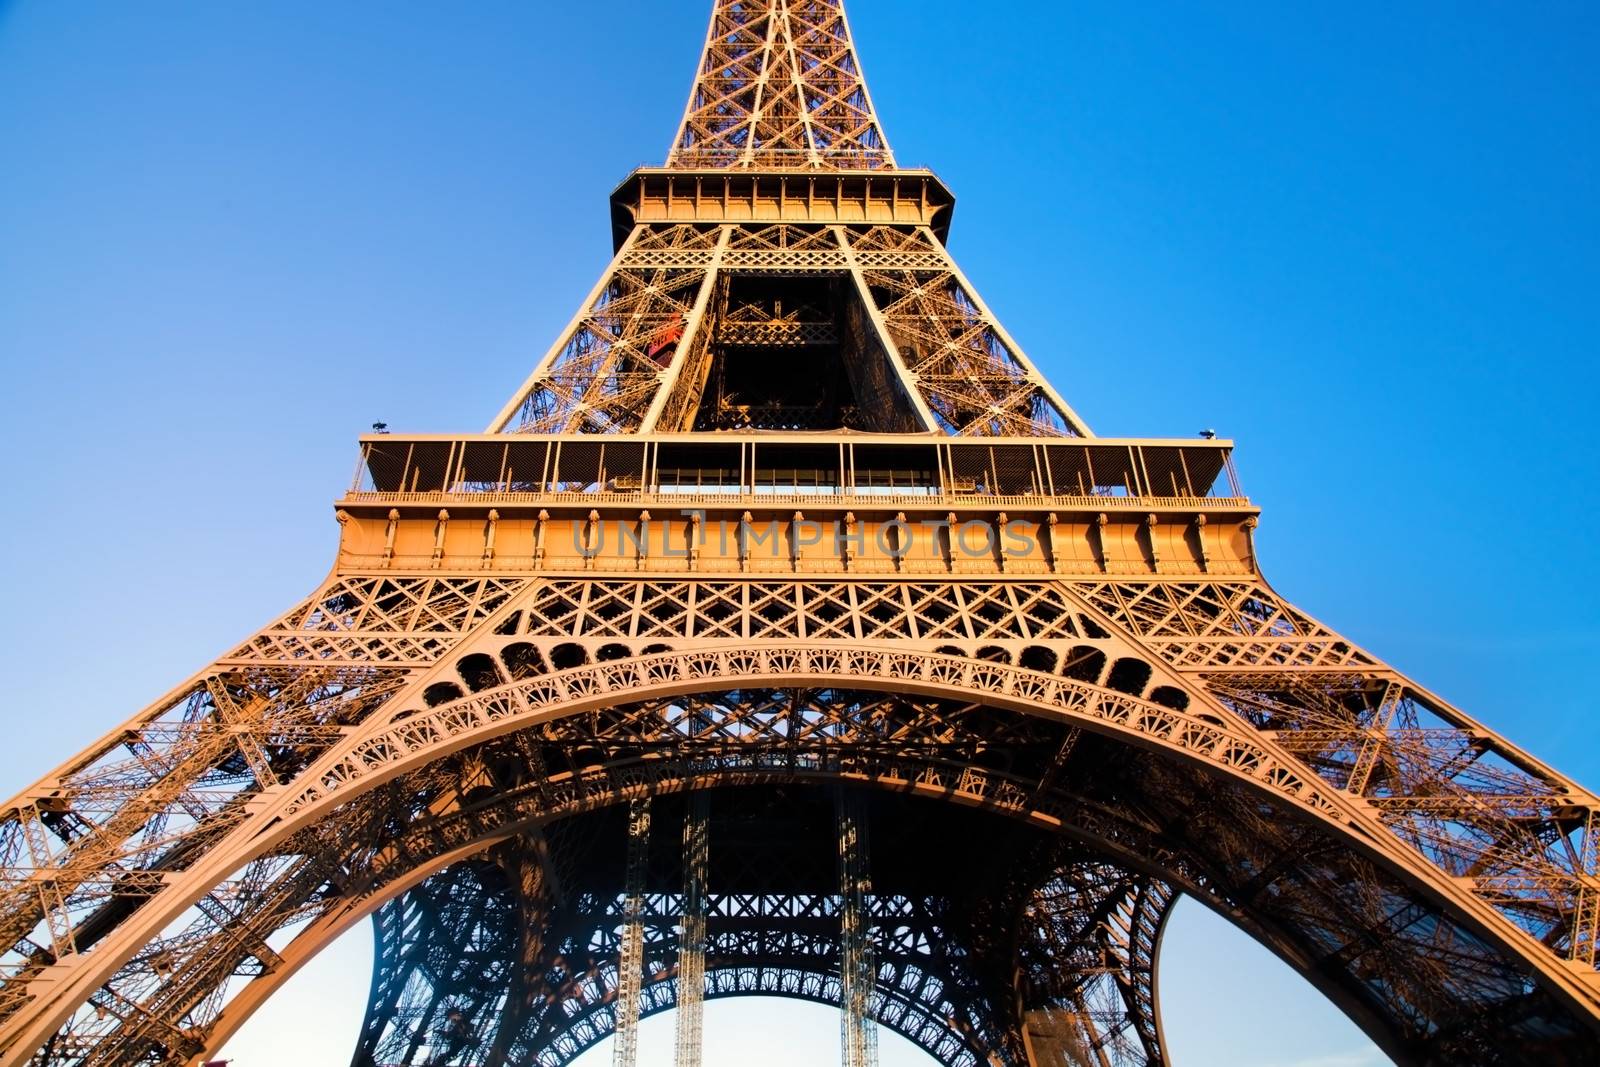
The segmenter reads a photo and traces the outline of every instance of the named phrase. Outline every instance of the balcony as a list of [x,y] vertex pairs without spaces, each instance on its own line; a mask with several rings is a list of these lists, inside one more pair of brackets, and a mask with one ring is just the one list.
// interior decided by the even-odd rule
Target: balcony
[[1090,510],[1149,509],[1251,509],[1231,462],[1232,442],[1219,440],[993,438],[943,441],[922,435],[818,435],[802,433],[716,434],[632,438],[583,435],[369,435],[361,438],[361,461],[344,505],[605,506],[794,506],[808,508],[1010,508]]

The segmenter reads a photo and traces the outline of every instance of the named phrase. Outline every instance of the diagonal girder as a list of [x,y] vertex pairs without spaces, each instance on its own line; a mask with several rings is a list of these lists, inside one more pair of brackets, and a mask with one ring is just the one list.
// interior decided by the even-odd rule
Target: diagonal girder
[[875,170],[894,167],[894,159],[872,106],[841,4],[835,0],[716,0],[694,85],[668,159],[668,167],[691,169],[726,168]]

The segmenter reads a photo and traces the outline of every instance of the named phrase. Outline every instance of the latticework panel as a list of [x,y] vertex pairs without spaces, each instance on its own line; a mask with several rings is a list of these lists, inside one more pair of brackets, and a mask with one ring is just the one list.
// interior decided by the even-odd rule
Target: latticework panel
[[640,429],[658,392],[662,371],[673,363],[698,298],[709,279],[709,266],[656,266],[648,255],[633,254],[634,246],[666,243],[675,254],[715,248],[719,233],[688,226],[671,226],[658,233],[641,227],[612,261],[598,288],[493,428],[526,433],[595,433],[632,432]]
[[1163,883],[1135,877],[1107,862],[1088,862],[1061,869],[1035,890],[1025,909],[1018,954],[1029,1018],[1040,1011],[1052,1020],[1056,1040],[1069,1044],[1077,1058],[1067,1061],[1128,1065],[1165,1063],[1156,1002],[1155,972],[1160,933],[1173,903],[1173,891]]
[[1154,654],[1190,672],[1215,700],[1275,742],[1332,786],[1362,799],[1395,836],[1551,951],[1592,969],[1596,961],[1596,896],[1600,883],[1595,854],[1595,798],[1290,604],[1261,582],[1120,582],[1075,585],[1091,605],[1138,637]]
[[879,641],[899,639],[973,641],[1103,639],[1107,631],[1085,618],[1080,604],[1060,585],[1048,582],[1021,581],[992,583],[881,581],[762,581],[583,579],[558,578],[542,583],[521,601],[502,628],[503,634],[573,638],[814,640]]
[[480,1058],[487,1050],[477,1022],[486,1012],[502,1009],[521,959],[518,923],[521,901],[508,871],[490,860],[478,860],[453,867],[449,878],[433,878],[374,915],[375,975],[357,1063],[451,1063],[465,1054]]
[[1072,587],[1092,605],[1125,626],[1161,656],[1181,668],[1260,670],[1374,668],[1379,662],[1321,624],[1281,600],[1261,582],[1134,582],[1083,583]]
[[288,663],[414,665],[430,663],[528,583],[524,578],[472,577],[444,575],[424,577],[347,575],[334,580],[326,589],[281,619],[263,629],[223,659],[228,663]]
[[[239,827],[251,815],[251,797],[293,779],[404,683],[404,670],[314,666],[303,668],[268,667],[212,672],[67,766],[47,784],[25,793],[0,821],[0,856],[6,877],[0,907],[0,933],[7,950],[0,957],[7,980],[0,1013],[18,1008],[25,978],[62,959],[91,949],[201,849]],[[225,917],[231,899],[251,891],[241,884],[218,887],[210,899]],[[201,920],[217,931],[225,920],[206,916]]]
[[[0,817],[0,942],[7,946],[0,959],[6,983],[0,994],[0,1020],[24,1005],[30,981],[52,966],[91,951],[206,851],[246,825],[262,795],[292,780],[404,687],[417,670],[435,661],[526,584],[524,579],[446,576],[420,578],[347,576],[334,579],[319,592],[21,795]],[[193,905],[177,932],[149,945],[97,993],[95,1022],[104,1030],[147,997],[178,998],[162,1017],[165,1025],[220,993],[211,986],[182,987],[171,982],[178,959],[219,937],[246,954],[245,968],[267,967],[276,956],[259,936],[231,928],[242,905],[272,899],[292,913],[306,904],[284,888],[293,885],[307,893],[328,871],[321,857],[309,854],[277,856],[243,864]]]
[[[1153,1067],[1164,1061],[1134,1035],[1155,1033],[1153,943],[1129,945],[1127,925],[1159,924],[1173,898],[1168,888],[1013,825],[990,826],[987,833],[950,835],[951,822],[928,808],[874,796],[862,809],[896,826],[895,845],[876,849],[869,861],[884,889],[862,898],[862,935],[875,964],[863,1006],[873,1020],[900,1033],[947,1065],[1024,1064],[1012,977],[1021,962],[1029,977],[1028,1005],[1093,1004],[1079,1019],[1081,1040],[1114,1067]],[[528,999],[484,988],[478,975],[504,976],[517,945],[510,917],[529,910],[510,900],[513,877],[485,875],[483,862],[450,869],[379,909],[378,977],[357,1063],[486,1065],[509,1062],[562,1065],[613,1032],[627,902],[617,883],[618,816],[602,812],[547,829],[557,848],[581,849],[581,893],[548,910]],[[715,862],[707,907],[707,996],[767,994],[840,1004],[841,903],[828,882],[826,790],[727,793],[709,831]],[[676,892],[680,862],[665,846],[679,837],[670,832],[652,848],[650,890],[642,897],[642,1012],[652,1014],[680,1004],[681,926],[688,903]],[[509,924],[487,937],[474,937],[477,914],[460,903],[476,895]],[[461,955],[479,960],[473,975],[457,978],[449,962]],[[490,854],[503,864],[515,854],[510,842]],[[500,955],[496,965],[481,960],[484,951]]]
[[930,262],[931,255],[943,252],[930,230],[878,226],[849,230],[849,242],[893,349],[897,353],[942,431],[965,436],[1042,436],[1085,435],[1089,432],[1033,368],[945,253],[941,262]]
[[901,429],[934,429],[961,436],[1087,436],[1090,431],[1043,379],[966,280],[928,227],[885,226],[849,227],[784,223],[704,225],[683,223],[639,225],[613,261],[588,304],[490,429],[530,433],[680,431],[692,428],[715,340],[818,343],[836,338],[842,308],[791,330],[740,322],[738,307],[726,307],[726,278],[742,274],[839,275],[867,306],[859,321],[844,321],[859,345],[850,372],[876,404],[916,396],[918,412],[902,419]]
[[677,137],[668,156],[669,168],[853,169],[891,169],[895,163],[872,106],[840,2],[830,0],[716,0],[704,52]]
[[[395,830],[445,815],[498,779],[489,762],[432,761],[429,751],[454,751],[556,716],[516,750],[517,781],[537,782],[540,804],[581,804],[689,759],[730,774],[854,772],[977,792],[1010,811],[1025,811],[1081,757],[1070,739],[1026,740],[1028,716],[1061,717],[1207,767],[1222,779],[1247,783],[1319,825],[1362,824],[1364,837],[1318,847],[1324,868],[1360,863],[1372,909],[1418,908],[1429,937],[1404,951],[1458,953],[1469,938],[1472,970],[1497,976],[1476,995],[1493,999],[1523,958],[1558,974],[1593,974],[1594,799],[1367,657],[1257,583],[998,582],[549,579],[520,590],[491,578],[341,579],[268,629],[380,642],[405,632],[456,647],[420,649],[412,665],[249,664],[217,667],[23,797],[6,822],[7,920],[15,925],[6,1006],[13,1013],[42,988],[32,981],[60,961],[70,973],[97,965],[72,955],[139,926],[171,884],[203,890],[80,1007],[52,1049],[82,1043],[85,1063],[139,1049],[195,1047],[239,979],[271,971],[283,930],[315,922],[482,829],[466,822],[409,853]],[[967,704],[900,717],[875,696],[839,688],[844,683],[939,691]],[[1364,854],[1366,849],[1463,909],[1451,919]],[[1269,640],[1277,651],[1248,671],[1229,645]],[[295,834],[261,853],[256,815]],[[1397,947],[1389,980],[1422,981]],[[1312,648],[1308,666],[1285,666],[1281,646]],[[656,687],[707,694],[631,702]],[[410,784],[400,794],[369,789],[398,773]],[[1195,643],[1221,650],[1219,663],[1192,660]],[[1428,995],[1441,1011],[1451,1000],[1442,987]],[[614,742],[620,764],[594,760]],[[1307,906],[1295,922],[1330,921]],[[1259,827],[1234,841],[1242,858]]]

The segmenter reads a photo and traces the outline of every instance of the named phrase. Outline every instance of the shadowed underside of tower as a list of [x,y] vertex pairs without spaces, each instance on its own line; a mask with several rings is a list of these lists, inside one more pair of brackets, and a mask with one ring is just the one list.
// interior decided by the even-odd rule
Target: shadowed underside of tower
[[1591,1064],[1600,1040],[1600,804],[1593,795],[1283,600],[1262,577],[1252,545],[1258,510],[1236,484],[1229,441],[1094,437],[1007,334],[944,248],[954,200],[932,172],[896,166],[838,3],[718,0],[693,89],[665,167],[636,170],[610,196],[615,258],[531,375],[483,434],[368,435],[356,484],[336,503],[341,542],[332,572],[310,596],[12,800],[0,818],[0,1063],[192,1064],[215,1050],[302,964],[352,924],[373,917],[378,955],[356,1065],[560,1065],[614,1034],[617,1064],[631,1063],[641,1016],[676,1007],[678,1067],[697,1064],[704,999],[766,993],[840,1005],[843,1062],[873,1063],[877,1027],[894,1029],[948,1065],[1165,1065],[1156,990],[1159,933],[1180,892],[1229,917],[1321,990],[1400,1064]]

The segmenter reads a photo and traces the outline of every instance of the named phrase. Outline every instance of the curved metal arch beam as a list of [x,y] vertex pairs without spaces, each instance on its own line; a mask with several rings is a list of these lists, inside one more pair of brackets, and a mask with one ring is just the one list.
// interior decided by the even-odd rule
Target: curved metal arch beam
[[[698,691],[756,686],[848,685],[869,690],[901,691],[938,699],[963,699],[1020,713],[1051,717],[1219,772],[1325,823],[1352,845],[1452,910],[1479,934],[1522,960],[1592,1014],[1600,1011],[1600,973],[1552,965],[1547,952],[1491,908],[1394,836],[1364,801],[1327,786],[1261,732],[1205,710],[1178,711],[1095,685],[996,663],[881,646],[810,644],[784,647],[673,652],[570,669],[493,689],[437,708],[421,710],[364,733],[342,753],[333,753],[306,776],[314,781],[285,800],[276,814],[291,828],[340,799],[381,783],[406,769],[532,722],[607,706],[621,697],[634,701],[691,694]],[[1206,693],[1184,678],[1203,701]]]
[[513,829],[443,852],[431,865],[418,868],[386,885],[382,894],[352,899],[309,924],[279,952],[280,963],[277,968],[250,981],[230,1000],[212,1025],[205,1052],[191,1058],[190,1063],[204,1062],[231,1040],[254,1013],[282,988],[284,984],[327,947],[373,913],[385,903],[451,865],[479,854],[485,849],[516,834]]
[[[1098,986],[1123,1005],[1120,1017],[1077,1020],[1087,1047],[1106,1047],[1119,1067],[1149,1067],[1163,1063],[1157,1043],[1149,1038],[1155,1022],[1139,1015],[1153,1006],[1153,937],[1139,935],[1141,928],[1157,921],[1176,896],[1171,888],[1063,838],[1039,870],[1039,881],[1014,899],[1008,894],[990,919],[1010,918],[1000,932],[1001,955],[985,955],[988,965],[1013,974],[1023,944],[1036,946],[1029,969],[1049,969],[1053,991]],[[926,997],[929,981],[946,990],[977,980],[980,972],[930,956],[900,950],[880,945],[878,960],[890,966],[895,977],[877,987],[887,1012],[875,1018],[944,1062],[982,1064],[1024,1025],[1004,984],[990,988],[980,1002],[991,1009],[979,1016],[951,1016],[957,1005]],[[576,965],[597,987],[575,1001],[576,1013],[557,1012],[538,1019],[497,1012],[471,1018],[478,1049],[514,1050],[516,1063],[536,1053],[547,1067],[568,1061],[608,1033],[616,979],[615,958],[607,965],[602,951],[598,976],[592,969],[596,961]],[[724,947],[713,967],[713,996],[784,994],[799,986],[774,987],[778,975],[804,975],[807,984],[827,983],[830,953],[773,959]],[[1046,929],[1064,929],[1071,943],[1094,941],[1115,961],[1116,974],[1077,970],[1073,960],[1039,953],[1037,935]],[[673,970],[646,971],[646,1015],[673,1006]],[[427,944],[446,932],[426,923],[406,939],[405,957],[434,957]],[[460,865],[437,876],[425,896],[451,899],[450,878],[471,878]],[[433,999],[431,1015],[409,1018],[408,1029],[430,1033],[443,1029],[442,1007]],[[614,922],[602,914],[589,917],[595,929],[563,926],[564,937],[585,941]],[[1061,879],[1080,890],[1070,897],[1038,892]],[[652,958],[670,957],[673,949],[658,933]],[[408,967],[389,972],[385,984],[405,984]],[[398,896],[384,906],[397,917],[410,907]],[[364,1042],[356,1062],[374,1054],[385,1063],[384,1053]],[[919,909],[907,921],[928,923],[934,915]],[[897,911],[881,915],[878,924],[895,925]],[[730,976],[761,981],[730,988]],[[836,1004],[820,994],[801,998]],[[659,927],[663,914],[657,911],[651,925]],[[391,1061],[396,1047],[385,1038]],[[1057,836],[1040,833],[1040,844]],[[1105,880],[1107,870],[1118,872],[1112,881]],[[973,932],[990,925],[980,919]]]
[[[378,892],[349,900],[338,910],[309,925],[279,953],[284,963],[276,970],[252,980],[225,1009],[212,1028],[207,1053],[191,1058],[192,1064],[214,1055],[256,1009],[274,994],[289,977],[337,937],[391,899],[452,864],[520,834],[533,825],[627,800],[631,792],[619,791],[568,805],[539,817],[514,820],[461,843],[426,862],[410,867],[402,877],[384,884]],[[1033,825],[1091,848],[1128,867],[1148,873],[1156,867],[1151,856],[1159,850],[1150,842],[1143,852],[1131,849],[1128,838],[1113,839],[1103,821],[1116,816],[1102,811],[1089,818],[1075,818],[1058,808],[1057,816],[987,802],[983,797],[923,783],[864,778],[861,774],[811,773],[800,775],[775,770],[762,781],[795,780],[850,781],[900,793],[977,808]],[[1400,1057],[1385,1019],[1373,1013],[1372,1006],[1351,996],[1331,975],[1308,970],[1305,959],[1295,957],[1271,925],[1242,914],[1210,892],[1204,882],[1163,870],[1160,875],[1257,940],[1337,1005],[1380,1045]],[[650,788],[658,795],[682,791],[750,783],[749,770],[703,774],[672,781],[656,781]],[[437,828],[432,824],[416,827],[416,836],[432,840]],[[1145,829],[1128,823],[1125,832],[1137,837]],[[1153,1017],[1160,1035],[1158,1011]],[[1165,928],[1165,910],[1158,931]]]
[[[499,687],[433,709],[420,709],[359,727],[293,784],[266,791],[251,800],[251,819],[90,953],[63,964],[49,1007],[27,1012],[24,1025],[11,1033],[0,1066],[22,1065],[90,995],[146,943],[234,870],[346,803],[407,771],[522,727],[620,703],[744,687],[831,685],[959,700],[1068,723],[1169,756],[1237,782],[1320,823],[1340,840],[1440,904],[1456,919],[1537,975],[1550,990],[1589,1017],[1600,1015],[1600,974],[1553,965],[1528,936],[1395,839],[1363,802],[1320,784],[1268,738],[1209,711],[1178,711],[1096,686],[993,662],[871,645],[802,644],[763,648],[673,652],[570,669]],[[1200,708],[1209,708],[1202,690],[1194,687]]]
[[[932,759],[905,759],[881,774],[862,763],[797,768],[772,766],[697,771],[675,778],[657,776],[655,766],[636,756],[586,768],[593,781],[570,794],[564,804],[526,815],[512,824],[514,834],[533,825],[623,802],[645,790],[657,796],[690,790],[775,782],[847,782],[910,796],[956,804],[1000,815],[1063,837],[1133,871],[1175,886],[1251,936],[1337,1006],[1380,1046],[1401,1061],[1406,1051],[1397,1043],[1392,1021],[1342,983],[1341,974],[1317,968],[1293,935],[1268,918],[1243,912],[1223,895],[1202,862],[1173,851],[1154,831],[1095,800],[1072,795],[1058,786],[1037,795],[1026,808],[996,799],[1006,786],[1027,789],[1031,783],[986,771],[984,784],[950,783],[955,767]],[[444,824],[480,825],[486,809],[498,813],[505,804],[516,805],[514,793],[476,808],[453,812],[439,820]],[[415,828],[417,837],[431,841],[441,828],[432,822]],[[925,777],[903,773],[917,768],[936,773]],[[456,840],[460,833],[446,829],[442,836]],[[503,828],[495,827],[493,841],[503,838]],[[624,784],[607,790],[606,784],[620,781]]]
[[[749,969],[742,967],[707,967],[705,1001],[753,997],[767,997],[799,1000],[837,1008],[839,1001],[820,994],[813,995],[803,991],[776,991],[759,988],[716,989],[711,978]],[[663,987],[670,987],[676,980],[676,969],[667,976],[645,981],[642,990],[645,994],[656,993],[657,997],[647,998],[640,1014],[641,1020],[676,1008],[676,993],[662,993]],[[929,1047],[913,1032],[869,1007],[868,1014],[880,1025],[893,1031],[930,1055],[937,1057],[936,1049]],[[560,1064],[569,1063],[614,1032],[610,1025],[595,1026],[593,1039],[576,1047],[571,1055],[559,1059]],[[893,1001],[915,1010],[927,1006],[922,1002],[894,995],[879,985],[870,1001],[874,1006],[883,1000]],[[584,1019],[603,1022],[603,1016],[610,1014],[610,1001],[592,1006],[570,1019],[574,1023]],[[796,967],[770,967],[770,971],[801,974],[824,980],[829,976],[821,970]],[[975,1049],[956,1032],[948,1027],[941,1032],[955,1036],[959,1044],[974,1056],[974,1063],[981,1062],[980,1051]]]
[[[284,984],[333,942],[395,898],[455,864],[515,838],[530,828],[609,804],[625,803],[627,797],[619,793],[585,805],[509,822],[443,852],[382,886],[380,891],[347,899],[338,908],[311,922],[279,951],[280,966],[249,981],[227,1004],[210,1029],[206,1051],[188,1061],[193,1065],[214,1057],[260,1007],[280,991]],[[888,792],[912,794],[931,801],[976,808],[1042,828],[1129,866],[1147,866],[1149,857],[1115,847],[1077,822],[1064,822],[1017,809],[994,807],[975,795],[914,783],[902,787],[883,780],[867,780],[853,774],[848,780]],[[1190,896],[1240,927],[1275,954],[1281,951],[1263,929],[1227,913],[1225,904],[1211,899],[1202,886],[1188,879],[1179,880]],[[658,795],[738,784],[747,771],[702,775],[669,783],[656,783],[653,792]],[[1159,933],[1149,962],[1151,999],[1149,1024],[1160,1034],[1158,1003]],[[788,775],[775,772],[770,780],[836,782],[847,777],[826,774]],[[1159,910],[1158,931],[1164,930],[1176,893]],[[1317,987],[1332,1000],[1340,999],[1336,989]],[[418,836],[430,836],[432,827],[417,827]]]
[[1163,903],[1150,901],[1152,885],[1142,897],[1136,912],[1136,920],[1147,932],[1150,943],[1148,958],[1141,960],[1141,973],[1147,977],[1142,989],[1148,996],[1148,1003],[1141,1003],[1134,1015],[1137,1024],[1144,1028],[1141,1034],[1148,1047],[1152,1044],[1164,1058],[1168,1047],[1160,1005],[1161,968],[1164,940],[1179,894],[1173,891]]

